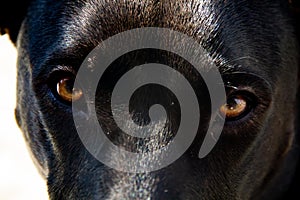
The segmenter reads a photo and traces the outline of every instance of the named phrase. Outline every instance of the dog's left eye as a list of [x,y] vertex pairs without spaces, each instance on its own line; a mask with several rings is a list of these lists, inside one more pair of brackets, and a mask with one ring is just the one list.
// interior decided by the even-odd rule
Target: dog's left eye
[[237,95],[230,95],[227,100],[227,103],[220,107],[220,110],[226,118],[228,120],[235,120],[241,118],[247,114],[251,109],[252,105],[251,106],[251,101],[244,95],[239,94]]
[[56,87],[57,94],[64,100],[68,102],[76,101],[80,99],[81,98],[83,94],[82,90],[78,88],[74,88],[73,86],[74,84],[74,80],[71,78],[63,78],[58,81]]

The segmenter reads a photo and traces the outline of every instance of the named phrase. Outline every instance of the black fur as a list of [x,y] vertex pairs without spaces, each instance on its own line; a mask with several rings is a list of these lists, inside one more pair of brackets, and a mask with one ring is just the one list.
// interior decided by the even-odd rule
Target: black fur
[[[300,93],[299,52],[299,27],[296,21],[299,11],[299,2],[284,0],[234,0],[218,1],[184,0],[148,1],[144,0],[120,1],[98,0],[69,0],[61,1],[35,0],[31,2],[23,1],[18,5],[12,2],[0,8],[0,21],[1,33],[7,31],[18,49],[18,73],[16,118],[30,148],[37,166],[47,181],[50,199],[232,199],[300,199],[298,190],[300,168],[297,164],[299,156]],[[88,153],[78,138],[72,118],[71,107],[53,94],[52,83],[64,74],[76,71],[87,54],[100,42],[119,32],[145,26],[170,28],[184,33],[197,39],[213,57],[228,85],[240,88],[250,88],[257,101],[257,105],[245,119],[234,121],[227,121],[220,139],[213,151],[205,159],[198,159],[195,152],[199,149],[199,143],[203,138],[204,127],[199,132],[196,140],[188,151],[176,162],[164,169],[146,174],[134,174],[122,173],[109,168],[99,162]],[[192,76],[190,72],[183,69],[185,76]],[[112,80],[107,79],[106,83],[109,89]],[[198,83],[194,82],[195,87],[201,88]],[[166,60],[176,64],[176,60]],[[110,77],[114,78],[114,73],[110,72]],[[216,27],[210,32],[210,26]]]

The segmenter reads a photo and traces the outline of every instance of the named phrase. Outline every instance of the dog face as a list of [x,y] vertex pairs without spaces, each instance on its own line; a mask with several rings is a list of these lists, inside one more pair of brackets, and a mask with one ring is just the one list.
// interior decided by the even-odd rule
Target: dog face
[[[81,0],[77,1],[58,1],[36,0],[31,2],[26,14],[22,17],[28,2],[24,1],[24,10],[20,10],[13,23],[9,23],[9,17],[1,22],[1,26],[9,28],[11,37],[14,42],[18,29],[18,73],[16,118],[28,144],[38,169],[47,181],[50,199],[235,199],[274,199],[291,195],[297,183],[298,138],[297,127],[299,123],[297,90],[299,85],[299,50],[297,46],[296,30],[288,2],[276,0],[250,1],[246,0],[236,1],[189,1],[185,0],[151,1],[138,0],[130,1]],[[107,38],[124,31],[141,27],[155,27],[168,28],[186,34],[199,42],[213,59],[218,66],[226,87],[227,104],[220,108],[221,112],[225,110],[226,119],[221,136],[213,150],[204,159],[199,159],[197,155],[207,127],[201,124],[196,137],[189,149],[174,163],[158,171],[137,174],[121,172],[110,168],[98,161],[85,149],[76,131],[72,116],[72,108],[68,97],[68,93],[81,64],[90,51]],[[152,90],[141,94],[141,98],[133,103],[138,107],[151,101],[167,101],[168,97],[164,97]],[[126,70],[126,64],[121,62],[116,64],[115,70],[108,73],[104,83],[109,90],[112,84],[119,71]],[[134,65],[144,55],[127,57],[127,61]],[[178,63],[177,58],[166,56],[166,63]],[[98,118],[111,130],[109,118]],[[193,73],[183,68],[183,74],[188,77],[193,77]],[[198,91],[203,89],[195,79],[193,83]],[[107,112],[100,104],[96,113]],[[116,130],[111,140],[120,140]],[[204,101],[200,111],[208,111]],[[134,145],[129,140],[121,144],[127,146]],[[166,135],[172,136],[172,131],[165,131]],[[84,103],[87,98],[79,96]]]

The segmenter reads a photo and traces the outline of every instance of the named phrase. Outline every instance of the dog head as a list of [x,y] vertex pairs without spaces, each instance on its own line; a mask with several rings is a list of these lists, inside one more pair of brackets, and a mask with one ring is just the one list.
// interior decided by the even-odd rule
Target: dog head
[[[296,193],[296,187],[298,179],[297,163],[299,155],[299,52],[297,36],[299,30],[294,20],[298,14],[297,3],[284,0],[275,0],[252,1],[248,0],[206,1],[199,0],[193,1],[182,0],[152,1],[139,0],[129,1],[84,0],[72,1],[58,1],[36,0],[22,1],[19,6],[14,2],[9,3],[8,7],[1,6],[0,23],[2,32],[8,32],[18,51],[18,74],[16,119],[23,132],[38,169],[47,181],[50,198],[57,199],[245,199],[275,199]],[[164,168],[153,172],[135,173],[122,172],[111,168],[98,161],[83,145],[77,133],[72,116],[72,88],[76,74],[85,58],[98,44],[116,34],[141,27],[158,27],[171,29],[192,37],[202,45],[219,69],[225,85],[227,97],[227,104],[219,108],[227,116],[222,133],[215,147],[206,157],[201,159],[197,157],[199,149],[205,137],[206,125],[200,125],[195,140],[190,147],[178,160]],[[162,57],[167,64],[180,65],[176,56],[149,51],[146,55],[135,54],[114,63],[113,70],[107,72],[102,82],[106,89],[99,91],[96,106],[97,114],[106,113],[98,118],[111,134],[107,135],[111,140],[120,141],[119,145],[132,150],[136,140],[124,141],[124,137],[118,135],[119,131],[114,128],[104,99],[121,72],[128,70],[128,66],[152,60],[147,56]],[[138,111],[142,106],[156,103],[167,104],[171,96],[156,87],[141,93],[138,99],[132,101]],[[199,83],[200,79],[193,79],[193,71],[188,70],[188,63],[180,63],[182,73],[190,79],[195,90],[206,90]],[[206,113],[210,114],[204,99],[200,108],[204,113],[203,121],[207,123]],[[76,88],[80,91],[76,97],[85,104],[88,98],[81,93],[84,88]],[[164,137],[173,137],[173,127],[163,132]],[[178,111],[169,111],[175,116],[172,122],[176,128]],[[141,111],[142,115],[136,117],[137,121],[146,119],[148,115]],[[88,116],[88,109],[80,112]],[[115,161],[121,164],[126,158]],[[93,128],[85,132],[91,134]]]

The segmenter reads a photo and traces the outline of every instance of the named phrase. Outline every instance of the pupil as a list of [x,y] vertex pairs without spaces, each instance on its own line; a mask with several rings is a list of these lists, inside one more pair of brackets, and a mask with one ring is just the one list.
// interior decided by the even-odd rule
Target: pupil
[[72,93],[73,88],[73,84],[71,80],[66,80],[65,87],[65,88],[68,93]]
[[241,100],[234,98],[232,98],[228,100],[227,105],[227,106],[229,110],[233,110],[237,108],[236,107],[242,102],[240,102]]

